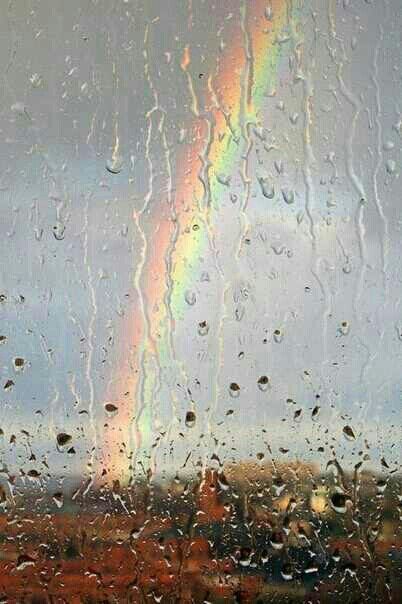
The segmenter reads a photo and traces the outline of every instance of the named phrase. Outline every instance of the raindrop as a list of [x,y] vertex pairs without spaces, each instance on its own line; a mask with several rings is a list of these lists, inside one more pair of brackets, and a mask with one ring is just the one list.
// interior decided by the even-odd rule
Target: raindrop
[[123,165],[124,161],[122,156],[118,155],[117,155],[106,161],[106,167],[107,171],[113,174],[117,174],[121,172]]
[[0,344],[5,344],[7,340],[7,337],[3,335],[0,335]]
[[245,314],[245,309],[244,305],[240,304],[238,304],[235,310],[235,317],[236,321],[241,321],[243,318]]
[[270,538],[270,543],[272,547],[276,550],[280,550],[283,549],[284,545],[284,537],[283,533],[279,531],[274,531],[276,532],[273,532]]
[[186,290],[185,295],[184,293],[185,300],[188,305],[193,306],[196,302],[196,294],[195,292],[190,290]]
[[63,432],[58,434],[57,435],[57,443],[59,447],[63,447],[71,441],[72,439],[71,435]]
[[59,223],[53,226],[53,234],[56,240],[63,240],[65,236],[65,225]]
[[273,199],[275,195],[275,190],[272,184],[266,178],[262,177],[258,178],[262,192],[264,196],[265,197],[269,199]]
[[282,189],[282,195],[285,202],[289,205],[294,203],[295,195],[294,196],[294,191],[289,189]]
[[348,322],[349,321],[343,321],[340,326],[339,331],[342,335],[348,335],[348,334],[350,330],[350,326]]
[[63,505],[63,495],[61,492],[57,492],[53,494],[53,500],[58,508],[60,509]]
[[198,324],[198,331],[199,335],[204,336],[208,334],[209,330],[209,326],[207,322],[205,321],[203,321]]
[[291,581],[293,578],[293,574],[292,567],[289,563],[285,563],[282,568],[281,570],[281,574],[282,578],[286,581]]
[[232,382],[229,387],[229,391],[230,395],[234,398],[239,396],[240,392],[240,387],[237,383],[233,382]]
[[395,146],[393,141],[388,140],[383,144],[383,148],[385,151],[389,151],[393,149],[394,147]]
[[345,425],[347,426],[344,426],[343,431],[344,436],[349,440],[355,440],[355,435],[352,429],[349,425]]
[[230,176],[226,176],[222,174],[218,174],[216,177],[218,182],[224,186],[230,186],[231,178]]
[[311,416],[313,420],[317,419],[319,415],[321,407],[317,405],[317,406],[314,407],[312,411],[312,415]]
[[8,391],[12,389],[12,388],[15,384],[13,380],[9,379],[10,380],[7,380],[4,386],[4,390]]
[[340,513],[344,514],[346,511],[346,497],[343,492],[336,491],[331,495],[330,500],[331,507],[338,513]]
[[35,564],[35,559],[29,556],[29,555],[22,554],[18,556],[18,557],[16,565],[17,570],[23,570],[26,568]]
[[280,329],[276,329],[274,332],[274,341],[277,343],[281,343],[283,338],[283,334],[281,330]]
[[379,479],[377,482],[376,486],[377,488],[377,493],[379,494],[383,494],[385,491],[387,484],[386,480],[382,479]]
[[273,9],[271,4],[269,4],[265,7],[264,14],[266,19],[270,21],[274,20],[273,19]]
[[106,403],[105,406],[104,406],[107,413],[112,416],[116,415],[118,412],[118,407],[112,403]]
[[13,363],[14,361],[14,367],[16,371],[21,371],[24,369],[25,365],[25,360],[21,357],[15,357]]
[[240,553],[239,560],[239,564],[243,567],[249,567],[251,562],[251,557],[252,553],[250,548],[244,547],[246,548],[242,548]]
[[258,379],[257,384],[259,389],[264,392],[267,391],[270,386],[270,380],[268,376],[264,375]]
[[386,161],[386,169],[389,175],[390,174],[394,174],[394,173],[396,170],[396,163],[394,160],[390,159]]
[[188,411],[186,414],[185,423],[188,428],[193,428],[196,422],[196,414],[192,411]]

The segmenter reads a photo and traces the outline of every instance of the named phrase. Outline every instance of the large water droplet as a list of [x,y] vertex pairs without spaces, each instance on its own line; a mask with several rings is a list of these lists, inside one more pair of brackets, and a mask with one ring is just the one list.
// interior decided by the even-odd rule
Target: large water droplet
[[331,495],[330,500],[331,507],[338,513],[340,513],[344,514],[346,511],[346,496],[341,492],[336,491]]

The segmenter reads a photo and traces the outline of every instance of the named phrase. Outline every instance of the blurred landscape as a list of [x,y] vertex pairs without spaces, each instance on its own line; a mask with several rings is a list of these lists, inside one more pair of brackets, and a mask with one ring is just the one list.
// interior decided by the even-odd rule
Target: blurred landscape
[[57,603],[144,602],[218,603],[223,602],[349,602],[398,603],[402,601],[401,476],[397,473],[385,478],[360,469],[359,464],[348,474],[334,458],[322,474],[314,465],[299,462],[277,463],[260,460],[234,464],[216,464],[200,470],[198,476],[183,478],[178,476],[156,481],[150,472],[123,488],[116,481],[111,487],[99,485],[95,488],[90,480],[61,491],[50,492],[49,485],[44,489],[40,477],[31,476],[24,487],[10,481],[2,487],[0,587],[1,602]]

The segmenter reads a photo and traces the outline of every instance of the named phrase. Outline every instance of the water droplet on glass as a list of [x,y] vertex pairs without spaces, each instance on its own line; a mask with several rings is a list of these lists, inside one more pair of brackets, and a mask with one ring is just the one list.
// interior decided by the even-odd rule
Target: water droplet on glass
[[208,334],[209,330],[209,326],[207,322],[205,321],[201,321],[198,325],[198,331],[199,335],[204,336]]
[[196,302],[196,294],[195,292],[190,290],[186,290],[185,295],[184,293],[185,300],[188,305],[193,306]]
[[273,199],[275,195],[275,190],[273,185],[269,182],[267,178],[261,177],[258,179],[260,184],[261,190],[264,196],[265,197],[269,199]]
[[393,147],[395,146],[393,141],[388,140],[383,144],[383,148],[385,151],[389,151],[395,148]]
[[270,386],[270,380],[268,376],[264,375],[260,377],[257,382],[258,386],[259,389],[264,392],[267,391]]
[[283,338],[283,334],[281,330],[280,329],[276,329],[273,334],[274,340],[277,343],[281,343]]
[[339,330],[342,335],[346,335],[348,334],[350,330],[350,326],[348,322],[349,321],[343,321],[340,326]]
[[293,578],[293,574],[292,567],[289,563],[285,563],[282,568],[281,570],[281,574],[282,578],[286,581],[291,581]]
[[61,492],[57,492],[53,494],[53,500],[56,505],[59,509],[62,508],[63,504],[63,495]]
[[240,387],[237,383],[233,382],[232,382],[229,387],[229,391],[230,395],[234,398],[238,397],[240,393]]
[[345,425],[347,426],[344,426],[343,431],[344,436],[349,440],[355,440],[355,438],[356,438],[353,430],[349,425]]
[[106,403],[105,406],[104,406],[107,413],[112,416],[116,415],[118,412],[118,408],[115,404],[111,403]]
[[265,7],[264,14],[266,19],[270,21],[274,20],[273,19],[273,9],[271,4],[269,4]]
[[285,541],[283,532],[278,531],[274,531],[276,532],[273,532],[270,538],[270,543],[272,547],[276,550],[280,550],[283,549],[284,545],[284,541]]
[[16,371],[21,371],[24,369],[25,365],[25,360],[21,357],[17,357],[15,358],[14,359],[14,367]]
[[192,411],[188,411],[186,414],[185,423],[188,428],[193,428],[196,422],[196,414]]
[[217,176],[216,177],[218,182],[224,186],[230,187],[231,177],[229,176],[227,176],[223,174],[217,174]]
[[386,169],[389,175],[390,174],[394,174],[396,170],[396,163],[393,159],[389,159],[386,163]]
[[41,75],[37,73],[31,74],[30,81],[33,88],[39,88],[41,85],[43,81],[43,79]]
[[59,447],[63,447],[71,441],[72,439],[71,435],[70,435],[66,433],[62,432],[58,434],[57,435],[57,443]]
[[10,379],[6,381],[4,385],[4,390],[8,391],[12,389],[12,388],[15,384],[13,380]]
[[117,155],[106,161],[106,167],[107,171],[113,174],[117,174],[121,172],[123,165],[124,161],[122,156],[118,155]]
[[56,240],[63,240],[65,236],[65,225],[61,224],[62,223],[57,223],[57,224],[53,226],[53,234]]
[[346,497],[343,492],[336,491],[331,495],[330,500],[331,507],[338,513],[342,513],[342,514],[346,513]]
[[294,203],[295,195],[294,196],[294,191],[289,189],[282,189],[282,195],[285,202],[289,205]]

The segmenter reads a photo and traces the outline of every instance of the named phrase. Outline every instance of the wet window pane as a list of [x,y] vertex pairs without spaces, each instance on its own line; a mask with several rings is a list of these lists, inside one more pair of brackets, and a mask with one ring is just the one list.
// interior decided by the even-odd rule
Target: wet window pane
[[12,603],[194,602],[393,603],[402,602],[401,457],[402,344],[400,175],[402,162],[401,0],[30,0],[3,2],[1,19],[0,210],[1,254],[0,289],[0,601]]

